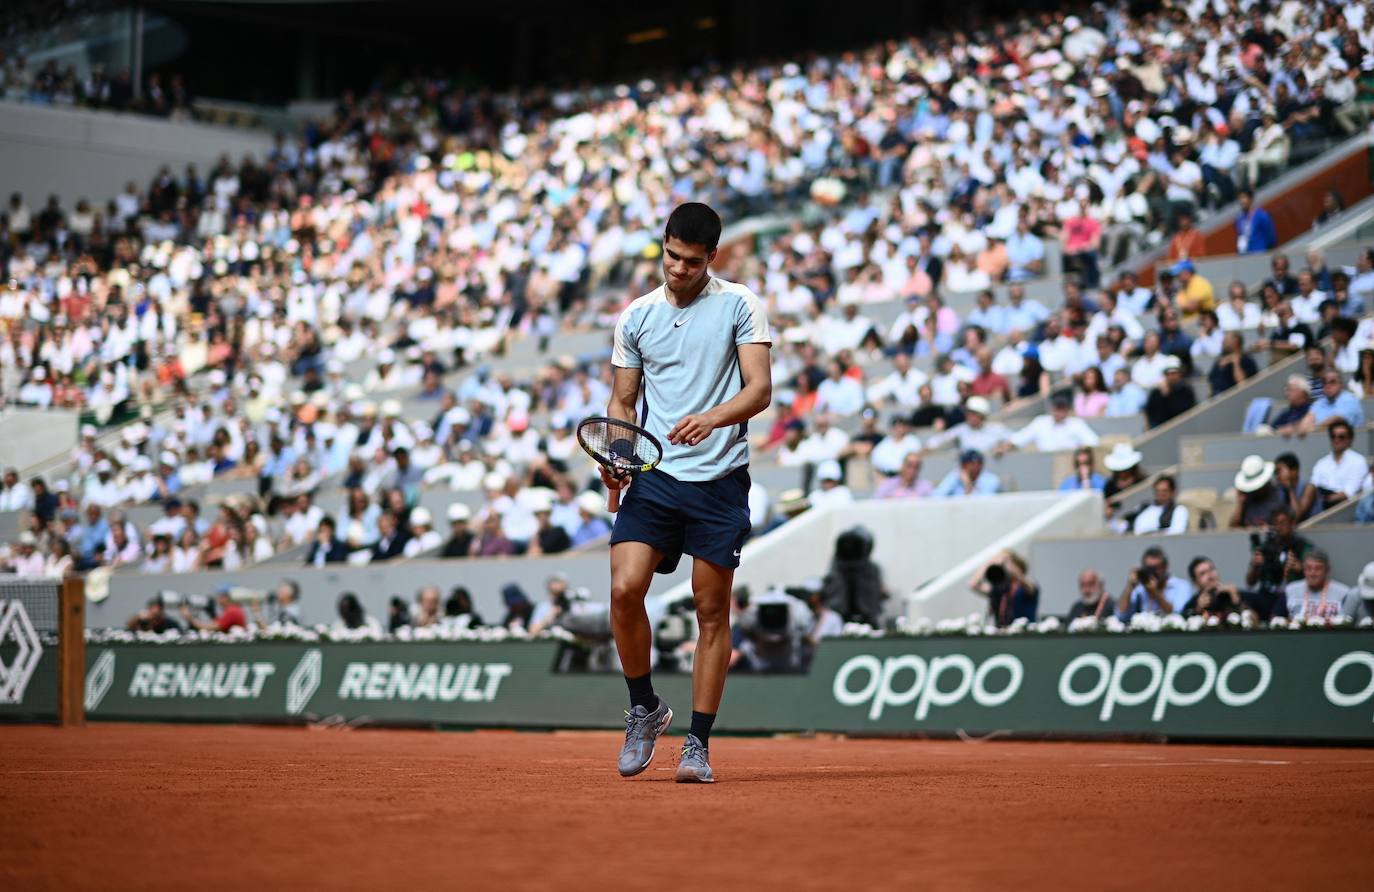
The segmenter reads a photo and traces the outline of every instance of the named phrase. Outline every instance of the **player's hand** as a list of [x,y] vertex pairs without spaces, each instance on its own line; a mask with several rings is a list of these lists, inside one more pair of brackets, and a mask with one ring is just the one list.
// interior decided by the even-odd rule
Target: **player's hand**
[[611,473],[608,469],[603,466],[599,466],[599,470],[602,482],[610,490],[618,490],[622,489],[629,484],[630,480],[629,475],[618,476]]
[[680,420],[669,432],[667,436],[669,442],[675,445],[683,445],[694,446],[700,443],[716,428],[705,413],[686,416]]

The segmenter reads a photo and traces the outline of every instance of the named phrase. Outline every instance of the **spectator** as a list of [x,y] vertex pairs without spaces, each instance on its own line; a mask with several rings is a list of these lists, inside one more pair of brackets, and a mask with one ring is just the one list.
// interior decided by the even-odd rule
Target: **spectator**
[[812,507],[818,508],[828,505],[844,505],[853,502],[853,494],[843,482],[843,470],[839,462],[833,459],[827,459],[819,464],[816,469],[817,487],[806,496]]
[[1148,394],[1143,388],[1132,380],[1132,373],[1124,365],[1114,370],[1112,388],[1109,394],[1105,417],[1113,418],[1134,416],[1142,413],[1148,400]]
[[1144,552],[1140,566],[1132,568],[1118,603],[1118,618],[1127,622],[1137,613],[1170,614],[1181,613],[1193,596],[1192,585],[1169,573],[1169,564],[1167,556],[1159,546],[1152,546]]
[[160,593],[148,600],[146,607],[131,617],[126,624],[130,631],[160,634],[170,631],[180,632],[183,628],[166,613],[164,595]]
[[571,537],[562,527],[552,522],[552,497],[548,496],[533,507],[537,525],[537,529],[529,544],[527,553],[533,556],[561,554],[572,547]]
[[1064,220],[1062,228],[1062,248],[1066,265],[1077,272],[1083,287],[1096,289],[1099,285],[1099,256],[1103,232],[1102,225],[1093,215],[1090,210],[1087,187],[1080,187],[1076,212]]
[[885,476],[892,476],[898,472],[906,456],[921,451],[921,442],[911,430],[908,416],[899,414],[892,417],[889,432],[872,449],[869,458],[874,470]]
[[1107,480],[1094,470],[1094,457],[1092,449],[1084,447],[1075,450],[1073,458],[1074,472],[1060,484],[1059,491],[1064,492],[1094,489],[1100,492],[1104,490]]
[[406,558],[412,558],[432,552],[439,548],[443,543],[442,535],[433,528],[432,516],[428,509],[416,506],[410,513],[410,536],[405,543],[403,553]]
[[336,606],[338,618],[331,628],[333,634],[342,634],[350,632],[366,632],[381,636],[383,629],[379,622],[366,612],[359,597],[354,592],[345,592],[340,595]]
[[1257,331],[1261,325],[1261,310],[1256,304],[1249,302],[1244,283],[1233,281],[1228,290],[1227,301],[1219,305],[1216,312],[1219,325],[1223,332],[1242,331]]
[[1234,585],[1222,583],[1219,573],[1213,561],[1205,557],[1196,557],[1189,564],[1189,576],[1197,591],[1181,611],[1185,617],[1198,616],[1224,618],[1233,613],[1240,613],[1245,609],[1247,600]]
[[21,480],[15,468],[7,468],[0,480],[0,512],[9,512],[26,511],[32,509],[34,505],[34,496],[32,488]]
[[450,524],[450,537],[445,543],[440,555],[445,558],[462,558],[470,555],[474,538],[469,528],[469,522],[471,518],[471,510],[462,503],[454,502],[447,508],[447,514]]
[[1299,521],[1305,520],[1312,514],[1317,498],[1317,490],[1310,480],[1301,478],[1299,460],[1293,452],[1284,452],[1275,459],[1275,481],[1283,500],[1283,504],[1291,510],[1293,516]]
[[1204,256],[1206,252],[1205,238],[1201,232],[1194,227],[1194,216],[1191,210],[1184,208],[1175,212],[1176,230],[1169,243],[1167,259],[1172,265],[1173,275],[1178,275],[1185,263],[1191,269],[1191,260]]
[[1273,221],[1268,212],[1255,204],[1253,191],[1249,188],[1242,188],[1238,194],[1240,212],[1235,223],[1236,235],[1236,254],[1264,253],[1273,250],[1277,245],[1277,236]]
[[1079,599],[1070,607],[1065,621],[1070,622],[1083,617],[1091,617],[1099,620],[1114,613],[1110,597],[1107,593],[1101,575],[1094,569],[1089,568],[1081,571],[1078,577]]
[[267,612],[263,612],[260,601],[255,599],[249,603],[256,623],[262,629],[273,625],[292,626],[302,626],[299,584],[292,579],[282,580],[273,592],[269,594]]
[[1288,584],[1284,589],[1289,617],[1296,620],[1323,619],[1329,621],[1339,616],[1351,616],[1356,612],[1359,595],[1347,586],[1330,578],[1330,559],[1328,554],[1320,548],[1310,548],[1304,556],[1302,566],[1303,578]]
[[922,460],[920,453],[913,452],[907,454],[903,459],[897,474],[880,481],[875,490],[874,497],[878,499],[890,499],[928,497],[934,493],[934,488],[929,481],[920,479]]
[[444,626],[456,630],[481,628],[484,624],[480,616],[474,612],[470,594],[467,589],[461,586],[455,586],[451,591],[444,607]]
[[1275,479],[1277,465],[1273,462],[1266,462],[1261,455],[1249,455],[1243,461],[1234,481],[1237,496],[1236,505],[1228,522],[1230,528],[1262,528],[1267,527],[1275,510],[1287,504],[1285,496]]
[[604,506],[599,495],[593,492],[585,492],[577,497],[580,521],[578,529],[572,536],[572,546],[577,548],[608,535],[610,531],[610,527],[603,517]]
[[1212,284],[1204,277],[1198,274],[1193,261],[1184,259],[1178,262],[1171,270],[1178,278],[1179,289],[1175,297],[1176,305],[1185,322],[1194,320],[1201,311],[1217,309]]
[[372,548],[372,562],[383,562],[404,556],[410,537],[409,533],[400,526],[397,516],[392,511],[385,511],[378,516],[378,537]]
[[949,471],[934,491],[934,496],[944,498],[966,495],[991,495],[1002,491],[1001,483],[995,474],[984,470],[984,456],[977,450],[969,449],[963,451],[959,457],[960,467]]
[[1051,397],[1051,412],[1037,417],[995,449],[995,453],[1001,455],[1013,448],[1032,447],[1041,452],[1050,452],[1096,446],[1100,441],[1099,437],[1082,419],[1072,415],[1072,402],[1067,393],[1058,393]]
[[1153,484],[1153,501],[1138,512],[1131,521],[1130,526],[1131,531],[1136,534],[1145,534],[1161,532],[1167,534],[1181,534],[1188,531],[1189,517],[1189,508],[1176,503],[1176,481],[1171,475],[1161,475]]
[[1348,613],[1351,619],[1358,623],[1362,623],[1367,620],[1374,620],[1374,560],[1364,566],[1358,578],[1354,593],[1359,597],[1352,597],[1347,601]]
[[346,543],[337,538],[335,522],[332,517],[326,516],[320,521],[316,538],[310,547],[304,563],[309,566],[323,566],[328,563],[340,563],[346,561],[349,553]]
[[1311,405],[1311,409],[1299,428],[1300,432],[1311,432],[1319,428],[1328,427],[1338,421],[1344,421],[1352,427],[1361,427],[1364,423],[1364,414],[1359,400],[1345,388],[1343,380],[1339,372],[1333,368],[1328,368],[1322,375],[1322,393]]
[[1026,561],[1008,549],[992,557],[970,578],[968,585],[970,589],[986,598],[988,602],[988,615],[997,626],[1004,627],[1019,619],[1035,622],[1037,613],[1039,590],[1035,582],[1028,577]]
[[[1189,343],[1186,349],[1193,365],[1205,364],[1205,360],[1222,357],[1224,353],[1224,334],[1221,330],[1216,312],[1204,309],[1198,316],[1199,330],[1196,337]],[[1177,324],[1177,315],[1170,312],[1168,319],[1173,324]],[[1182,356],[1183,350],[1170,347],[1169,352]],[[1188,336],[1179,329],[1179,333],[1184,340]],[[1242,349],[1244,343],[1237,337]]]
[[1360,494],[1366,486],[1370,475],[1369,465],[1365,456],[1351,448],[1353,440],[1353,427],[1346,421],[1338,418],[1328,426],[1327,432],[1331,447],[1331,452],[1319,459],[1313,466],[1311,482],[1317,489],[1320,502],[1319,510],[1325,510]]
[[1261,174],[1265,169],[1278,170],[1286,166],[1291,146],[1289,137],[1282,124],[1278,122],[1275,107],[1266,105],[1262,108],[1260,127],[1254,131],[1252,148],[1241,156],[1240,164],[1245,185],[1251,189],[1261,186]]
[[532,616],[533,606],[528,597],[517,584],[511,583],[503,586],[501,594],[506,608],[506,613],[502,621],[502,626],[511,631],[526,629]]
[[1230,331],[1223,335],[1221,356],[1215,361],[1208,375],[1213,396],[1226,391],[1257,374],[1258,369],[1254,361],[1245,351],[1242,337],[1238,331]]
[[217,589],[215,598],[216,610],[213,618],[200,619],[194,616],[190,604],[183,600],[181,604],[181,615],[189,629],[226,633],[235,628],[247,629],[247,617],[243,609],[231,596],[231,588],[225,584]]
[[492,509],[482,520],[480,533],[473,544],[473,555],[483,557],[505,557],[517,554],[517,546],[504,532],[501,515]]
[[533,608],[529,624],[529,635],[536,635],[556,624],[561,614],[567,610],[569,601],[569,583],[567,575],[557,571],[546,580],[546,600]]
[[7,571],[21,578],[40,578],[44,576],[45,564],[45,558],[37,549],[38,539],[30,530],[25,530],[20,533],[13,552],[9,555]]
[[1104,416],[1108,407],[1110,395],[1105,383],[1102,370],[1096,366],[1089,366],[1082,374],[1079,390],[1074,394],[1073,413],[1080,418],[1096,418]]
[[1287,585],[1303,577],[1303,558],[1313,546],[1311,542],[1297,533],[1293,512],[1288,507],[1279,507],[1271,514],[1268,532],[1263,534],[1251,533],[1251,556],[1245,579],[1246,585],[1255,591],[1254,605],[1262,618],[1266,619],[1273,615],[1287,616],[1285,589]]
[[1311,405],[1310,391],[1307,380],[1303,375],[1289,375],[1285,383],[1284,393],[1287,403],[1270,419],[1269,426],[1276,432],[1286,437],[1299,433],[1311,413]]
[[926,442],[927,450],[935,450],[954,442],[960,450],[992,451],[1011,435],[1011,431],[1004,425],[998,422],[988,422],[987,418],[992,412],[991,405],[986,398],[974,396],[967,399],[963,404],[964,418],[962,422],[929,437]]
[[1119,493],[1143,481],[1146,476],[1141,466],[1143,455],[1129,444],[1123,442],[1115,444],[1110,452],[1103,459],[1103,466],[1112,473],[1112,477],[1103,487],[1104,497],[1110,500]]
[[1145,412],[1148,426],[1152,428],[1157,427],[1193,408],[1196,403],[1196,397],[1192,388],[1183,378],[1182,362],[1176,356],[1169,356],[1164,364],[1165,375],[1162,382],[1150,392],[1145,405]]
[[843,633],[844,622],[842,617],[826,602],[822,579],[807,579],[803,587],[808,591],[807,602],[813,613],[814,618],[810,630],[807,634],[805,640],[808,647],[813,653],[823,639],[840,637]]

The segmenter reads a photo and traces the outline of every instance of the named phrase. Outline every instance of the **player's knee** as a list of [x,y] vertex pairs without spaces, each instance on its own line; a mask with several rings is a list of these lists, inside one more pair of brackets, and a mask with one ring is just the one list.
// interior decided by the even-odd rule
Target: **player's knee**
[[613,582],[610,591],[612,611],[619,614],[624,614],[643,611],[645,593],[639,586],[618,582]]
[[728,600],[722,599],[718,603],[714,601],[708,602],[699,601],[696,605],[697,622],[702,632],[722,630],[728,627],[729,613]]

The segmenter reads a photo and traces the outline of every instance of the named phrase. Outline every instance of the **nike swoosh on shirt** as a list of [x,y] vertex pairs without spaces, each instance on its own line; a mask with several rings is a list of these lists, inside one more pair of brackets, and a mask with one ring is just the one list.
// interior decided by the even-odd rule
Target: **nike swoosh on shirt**
[[674,321],[674,327],[679,327],[687,321],[688,321],[690,317],[686,317],[684,318],[680,318]]

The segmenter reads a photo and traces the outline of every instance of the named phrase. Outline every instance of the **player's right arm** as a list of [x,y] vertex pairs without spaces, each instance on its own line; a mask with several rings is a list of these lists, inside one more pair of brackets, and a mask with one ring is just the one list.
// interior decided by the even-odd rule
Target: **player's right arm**
[[[637,424],[636,411],[642,379],[642,368],[629,368],[618,366],[613,366],[612,390],[606,413],[608,417],[632,424]],[[619,489],[628,483],[629,477],[615,478],[602,466],[600,472],[603,481],[609,489]]]

